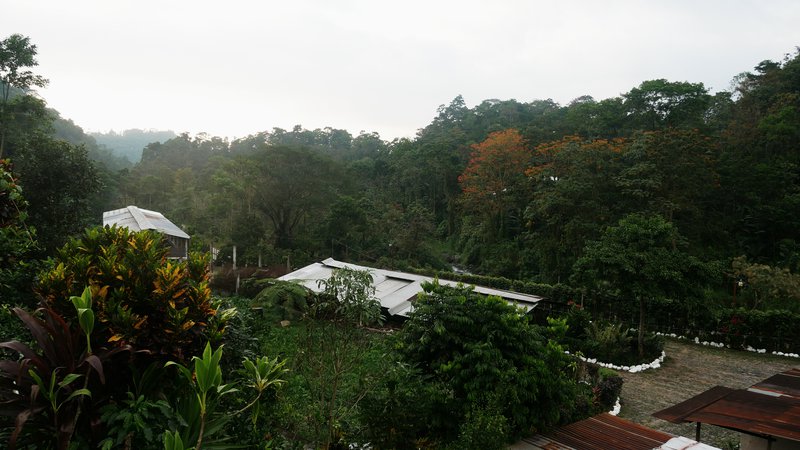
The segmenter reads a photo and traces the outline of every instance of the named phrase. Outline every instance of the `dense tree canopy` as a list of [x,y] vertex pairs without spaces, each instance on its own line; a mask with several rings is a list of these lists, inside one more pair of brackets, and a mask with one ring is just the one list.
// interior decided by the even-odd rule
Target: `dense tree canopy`
[[[273,128],[231,141],[209,135],[126,133],[136,137],[153,136],[153,142],[143,147],[141,161],[129,170],[112,152],[30,96],[12,96],[4,124],[8,151],[14,155],[19,181],[30,201],[29,217],[46,249],[51,249],[85,225],[99,222],[99,211],[134,204],[162,212],[193,235],[198,245],[222,247],[227,256],[235,244],[244,263],[285,264],[287,258],[297,265],[329,256],[392,267],[445,267],[451,263],[475,272],[549,283],[566,282],[591,241],[599,240],[604,229],[631,214],[661,217],[685,238],[684,254],[727,266],[734,257],[745,255],[750,262],[800,271],[800,181],[796,148],[800,140],[800,57],[795,53],[778,62],[766,61],[734,80],[734,92],[711,93],[702,83],[648,79],[617,97],[603,99],[581,96],[563,106],[551,100],[485,100],[470,108],[461,96],[438,108],[431,122],[420,129],[414,138],[384,142],[377,133],[361,132],[357,137],[342,129]],[[724,292],[727,280],[708,279],[709,287]],[[35,56],[35,47],[24,41],[29,56]]]

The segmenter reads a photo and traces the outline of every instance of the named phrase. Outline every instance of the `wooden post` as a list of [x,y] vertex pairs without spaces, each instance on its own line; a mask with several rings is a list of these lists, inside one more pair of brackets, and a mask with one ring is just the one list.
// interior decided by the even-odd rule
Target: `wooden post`
[[702,423],[698,422],[696,424],[696,432],[695,439],[698,443],[700,442],[701,428],[701,424]]

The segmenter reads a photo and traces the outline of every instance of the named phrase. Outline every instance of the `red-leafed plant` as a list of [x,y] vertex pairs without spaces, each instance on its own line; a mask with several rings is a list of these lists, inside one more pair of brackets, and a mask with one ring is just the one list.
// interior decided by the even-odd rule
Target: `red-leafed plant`
[[91,332],[91,291],[87,288],[81,297],[75,297],[74,306],[81,316],[80,327],[70,327],[58,313],[45,305],[32,314],[20,308],[14,308],[14,312],[30,332],[36,345],[32,346],[16,341],[0,342],[0,349],[6,349],[19,354],[18,358],[0,360],[0,423],[5,430],[12,429],[8,442],[9,448],[28,448],[32,445],[62,449],[68,448],[76,430],[80,429],[91,435],[91,426],[99,421],[96,404],[104,398],[106,366],[114,355],[130,349],[126,346],[116,347],[112,351],[98,346],[93,353],[86,345],[87,339]]

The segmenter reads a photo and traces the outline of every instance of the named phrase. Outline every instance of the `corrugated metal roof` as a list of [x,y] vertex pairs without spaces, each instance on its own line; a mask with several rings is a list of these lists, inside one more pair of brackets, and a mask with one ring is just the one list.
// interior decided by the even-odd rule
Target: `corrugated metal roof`
[[654,417],[673,423],[681,423],[685,421],[684,419],[698,410],[720,399],[734,391],[734,389],[721,386],[716,386],[694,397],[653,414]]
[[593,417],[558,428],[550,432],[536,435],[522,440],[509,448],[513,450],[650,450],[658,449],[671,450],[689,448],[696,450],[709,450],[715,448],[684,438],[676,438],[671,435],[604,413]]
[[[382,306],[388,310],[389,314],[407,317],[413,309],[413,301],[419,292],[423,292],[421,284],[427,281],[433,281],[433,278],[415,274],[373,268],[345,263],[329,258],[319,263],[315,263],[278,278],[282,280],[296,280],[306,287],[316,292],[321,290],[318,284],[319,280],[328,279],[335,269],[345,267],[358,270],[368,270],[372,276],[376,290],[375,295],[380,301]],[[474,291],[481,294],[499,296],[529,312],[543,297],[477,286]],[[457,282],[439,279],[441,285],[456,286]]]
[[652,415],[674,423],[695,422],[714,425],[758,435],[782,438],[800,442],[800,375],[800,369],[791,369],[754,385],[748,389],[731,389],[718,386],[678,404]]
[[127,228],[132,231],[155,230],[171,236],[189,239],[190,236],[158,212],[142,209],[135,206],[129,206],[125,208],[103,212],[103,225],[114,225]]

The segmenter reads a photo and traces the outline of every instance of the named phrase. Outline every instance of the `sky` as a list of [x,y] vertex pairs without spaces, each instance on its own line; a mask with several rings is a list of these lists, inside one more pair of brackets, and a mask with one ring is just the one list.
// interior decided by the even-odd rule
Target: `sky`
[[780,60],[800,44],[800,0],[640,0],[636,1],[584,0],[385,1],[375,0],[213,0],[0,0],[0,40],[15,32],[25,35],[39,48],[37,73],[51,80],[49,86],[38,91],[48,104],[89,132],[138,128],[209,134],[233,139],[276,127],[335,128],[379,133],[384,140],[413,136],[435,118],[437,108],[461,94],[470,108],[486,99],[529,101],[549,98],[563,105],[584,94],[599,100],[620,95],[646,80],[665,78],[671,81],[701,82],[713,92],[730,89],[732,78],[766,59]]

